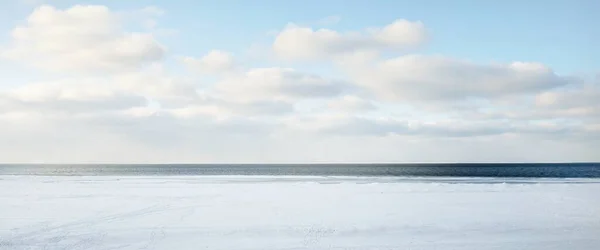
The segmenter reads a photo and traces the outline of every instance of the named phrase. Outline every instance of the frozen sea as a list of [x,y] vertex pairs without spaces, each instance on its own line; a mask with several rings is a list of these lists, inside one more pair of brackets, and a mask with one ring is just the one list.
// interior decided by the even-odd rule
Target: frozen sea
[[338,177],[290,175],[148,175],[144,176],[118,175],[45,174],[41,175],[8,173],[5,168],[4,174],[0,174],[0,249],[256,249],[354,249],[358,250],[433,249],[479,250],[484,249],[521,249],[558,250],[571,249],[600,250],[600,178],[467,177],[403,176],[368,176]]

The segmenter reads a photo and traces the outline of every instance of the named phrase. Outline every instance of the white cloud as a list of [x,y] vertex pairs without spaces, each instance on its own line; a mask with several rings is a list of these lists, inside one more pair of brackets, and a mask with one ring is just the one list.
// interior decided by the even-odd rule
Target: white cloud
[[517,62],[509,64],[498,64],[494,65],[478,64],[466,61],[438,56],[409,55],[380,61],[373,64],[354,65],[346,70],[358,84],[370,89],[381,98],[389,100],[405,102],[427,101],[464,100],[471,98],[492,98],[522,94],[530,94],[571,84],[578,83],[577,79],[558,75],[546,66],[538,63],[531,63]]
[[366,100],[362,98],[356,96],[350,95],[345,95],[341,97],[330,101],[329,101],[327,105],[329,109],[338,112],[357,113],[363,111],[369,111],[374,110],[377,108],[372,101]]
[[297,116],[282,120],[291,129],[316,132],[325,135],[337,135],[353,137],[358,136],[378,136],[382,137],[395,135],[408,136],[414,138],[471,138],[485,136],[512,135],[525,136],[542,136],[555,139],[565,136],[578,136],[582,138],[596,127],[588,127],[580,125],[566,125],[548,121],[542,122],[489,120],[471,121],[451,119],[445,119],[434,121],[407,120],[389,117],[370,118],[351,115],[323,115]]
[[[295,74],[284,75],[282,79],[262,85],[260,79],[253,78],[255,72],[260,69],[251,70],[248,79],[241,77],[242,84],[261,83],[256,86],[256,92],[263,96],[253,96],[249,95],[244,98],[231,93],[244,94],[237,92],[218,92],[213,89],[205,89],[198,91],[195,86],[185,79],[171,76],[157,68],[151,70],[100,77],[77,77],[47,82],[34,83],[0,92],[0,115],[7,119],[19,119],[25,116],[34,117],[40,117],[50,115],[62,115],[66,113],[91,117],[103,116],[109,114],[120,114],[136,117],[159,115],[168,115],[174,120],[181,118],[185,119],[203,117],[209,120],[215,119],[220,120],[235,117],[270,117],[290,113],[295,110],[293,100],[288,98],[310,98],[309,93],[297,96],[293,89],[304,80],[301,73],[297,73],[298,79],[294,79]],[[325,78],[315,84],[322,84],[326,87],[331,84],[331,89],[335,87],[332,83],[328,83]],[[286,92],[288,88],[277,84],[291,84],[292,91]],[[220,91],[227,89],[227,83],[220,83]],[[321,91],[320,86],[313,87],[317,91]],[[237,87],[238,82],[233,82],[233,87]],[[282,76],[275,73],[274,77]]]
[[197,59],[192,57],[184,57],[182,60],[185,64],[193,70],[197,70],[201,72],[214,73],[229,73],[236,69],[236,64],[233,55],[225,51],[217,50],[211,50],[210,52],[201,58]]
[[219,95],[225,98],[230,98],[242,101],[271,100],[292,100],[316,98],[324,98],[336,96],[342,93],[347,86],[346,82],[327,79],[317,75],[304,73],[288,68],[275,68],[261,68],[251,69],[243,74],[232,76],[223,80],[216,85],[216,90]]
[[[541,90],[531,93],[520,98],[503,98],[490,103],[484,110],[481,105],[477,105],[472,108],[470,113],[464,113],[465,119],[474,119],[478,120],[483,119],[503,119],[515,121],[555,120],[562,120],[572,124],[587,124],[600,122],[600,82],[590,82],[580,84],[569,85],[564,87],[546,90]],[[480,108],[475,112],[475,108]]]
[[399,19],[388,25],[381,28],[372,28],[362,31],[342,32],[326,29],[313,30],[312,28],[298,26],[291,24],[284,28],[276,37],[273,43],[273,51],[281,58],[293,60],[308,60],[334,58],[359,52],[368,52],[384,50],[401,50],[415,47],[425,42],[427,38],[424,24],[420,22],[415,22]]
[[91,113],[132,108],[146,105],[146,101],[145,97],[129,92],[119,90],[115,88],[109,88],[93,83],[67,82],[52,82],[32,84],[17,88],[7,92],[0,93],[0,103],[4,103],[0,109],[0,113],[21,112],[42,115],[70,113]]
[[118,14],[103,6],[86,6],[78,5],[62,11],[46,4],[35,9],[23,25],[18,26],[12,30],[12,43],[8,50],[1,51],[1,55],[10,59],[44,69],[56,71],[76,72],[103,71],[118,71],[135,69],[147,63],[153,62],[163,59],[165,52],[165,48],[157,42],[152,34],[139,32],[129,32],[123,29],[122,19]]
[[590,85],[584,85],[579,88],[548,91],[539,93],[536,97],[536,103],[539,107],[560,108],[592,107],[600,107],[600,84],[596,85]]
[[[595,151],[600,145],[600,85],[555,73],[549,66],[538,63],[518,62],[503,64],[485,64],[441,56],[421,55],[390,56],[425,43],[427,35],[423,24],[400,19],[384,27],[347,31],[290,26],[279,32],[270,50],[282,58],[293,60],[281,64],[263,65],[264,61],[235,58],[229,51],[213,50],[198,58],[186,56],[172,60],[154,35],[160,26],[157,17],[165,14],[160,8],[151,7],[125,12],[112,10],[102,6],[76,6],[62,10],[46,5],[34,10],[27,20],[12,31],[12,40],[2,56],[60,74],[39,74],[40,81],[25,83],[7,83],[0,92],[0,161],[28,161],[34,154],[41,161],[191,162],[340,161],[443,161],[512,160],[525,161],[580,160],[599,159]],[[334,69],[318,68],[319,75],[310,71],[313,67],[297,60],[330,60]],[[181,70],[183,66],[206,75],[187,74]],[[330,25],[340,20],[336,16],[323,20]],[[184,55],[190,52],[177,48]]]
[[559,117],[578,117],[585,120],[590,119],[600,119],[600,81],[583,84],[575,88],[555,90],[542,92],[536,95],[535,101],[536,107],[542,112]]
[[182,118],[186,119],[200,117],[205,117],[219,120],[228,119],[234,117],[271,117],[291,113],[294,111],[294,107],[292,103],[280,101],[262,101],[242,103],[225,101],[217,99],[201,103],[193,104],[187,106],[165,110],[167,112],[178,118]]
[[195,101],[202,96],[197,93],[197,88],[192,80],[182,77],[174,76],[166,72],[161,72],[159,69],[153,68],[148,69],[150,70],[115,75],[106,79],[105,86],[139,94],[159,102],[163,105],[179,105]]
[[[0,92],[0,113],[25,113],[32,116],[69,113],[84,114],[89,116],[104,115],[107,111],[121,113],[129,113],[133,115],[139,115],[144,112],[151,113],[158,108],[167,108],[180,107],[201,101],[204,97],[196,92],[196,88],[184,79],[170,76],[156,68],[150,68],[152,70],[104,76],[72,77],[51,81],[32,83],[9,89]],[[148,107],[154,104],[157,108]]]
[[424,42],[427,37],[424,24],[420,22],[412,22],[407,20],[399,19],[388,25],[381,28],[373,28],[369,30],[374,39],[383,45],[388,46],[392,48],[403,48],[418,45]]

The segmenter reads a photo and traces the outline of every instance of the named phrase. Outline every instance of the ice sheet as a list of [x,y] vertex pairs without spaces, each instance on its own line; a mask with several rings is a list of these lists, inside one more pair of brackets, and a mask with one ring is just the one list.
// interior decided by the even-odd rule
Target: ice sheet
[[532,249],[600,249],[600,184],[597,180],[449,178],[394,178],[222,176],[201,177],[82,177],[0,176],[0,249],[262,249]]

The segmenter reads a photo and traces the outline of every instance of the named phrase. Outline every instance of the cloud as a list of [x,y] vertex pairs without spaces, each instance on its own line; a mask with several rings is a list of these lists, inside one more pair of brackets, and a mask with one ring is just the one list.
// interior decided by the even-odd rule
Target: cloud
[[197,91],[196,83],[193,79],[189,79],[184,77],[171,74],[155,67],[151,67],[144,71],[130,72],[110,76],[102,78],[104,82],[105,87],[114,88],[142,95],[148,98],[161,103],[163,106],[180,105],[195,101],[202,98]]
[[[291,25],[278,32],[269,50],[285,61],[266,61],[235,57],[225,50],[211,50],[199,57],[188,56],[186,48],[175,48],[183,57],[172,57],[158,40],[164,36],[157,35],[159,17],[166,14],[160,8],[150,7],[129,11],[113,10],[103,6],[76,6],[64,9],[41,5],[26,20],[12,31],[12,39],[1,55],[39,69],[27,68],[37,82],[10,82],[19,77],[8,78],[0,90],[0,161],[30,161],[33,154],[38,161],[61,162],[196,162],[425,161],[461,161],[496,160],[537,161],[598,159],[596,149],[600,140],[600,86],[598,81],[588,81],[554,72],[549,65],[534,62],[482,63],[437,55],[404,54],[427,41],[428,35],[423,23],[399,19],[385,26],[348,31],[313,28]],[[325,68],[311,60],[321,60],[332,63]],[[334,16],[323,20],[332,24],[340,20]],[[182,67],[203,74],[187,74]],[[60,74],[40,74],[48,70]]]
[[555,138],[574,136],[584,137],[596,128],[570,124],[562,124],[548,121],[544,122],[490,120],[470,121],[451,119],[444,119],[435,121],[407,120],[389,117],[365,117],[337,114],[331,115],[324,114],[320,115],[298,116],[282,120],[291,129],[314,132],[324,135],[336,135],[354,137],[358,136],[367,137],[373,136],[384,137],[398,135],[421,139],[432,138],[473,138],[485,136],[515,135],[524,136],[543,136],[547,138]]
[[216,90],[217,94],[226,98],[230,98],[242,101],[271,100],[292,100],[322,98],[326,98],[341,95],[348,85],[346,82],[327,79],[317,75],[300,72],[293,69],[273,67],[274,68],[259,68],[251,69],[243,74],[226,78],[216,84]]
[[23,25],[18,26],[12,30],[12,43],[7,50],[1,51],[1,56],[46,70],[70,72],[120,71],[138,68],[143,65],[161,60],[165,56],[166,49],[157,42],[151,33],[135,32],[130,32],[123,29],[125,25],[119,15],[104,6],[85,6],[79,5],[63,10],[48,5],[44,5],[35,9]]
[[[245,96],[245,98],[227,93],[226,95],[211,88],[199,89],[186,79],[172,76],[157,67],[146,71],[132,72],[107,76],[74,77],[53,81],[28,84],[0,92],[0,114],[5,118],[20,119],[24,116],[37,117],[68,114],[95,117],[111,114],[120,114],[132,117],[141,117],[157,115],[168,115],[172,120],[204,117],[209,120],[220,120],[235,117],[270,117],[294,112],[295,98],[311,98],[309,92],[299,96],[293,89],[295,84],[302,84],[303,78],[294,79],[294,74],[286,75],[274,82],[265,82],[255,88],[256,93],[261,93],[265,96]],[[242,84],[263,83],[251,73],[249,79],[240,78]],[[315,82],[327,87],[334,84],[325,79],[321,79],[322,82]],[[292,92],[287,92],[288,88],[286,84],[291,84]],[[233,82],[233,87],[237,87],[238,82]],[[220,89],[226,89],[226,82]],[[314,91],[321,91],[317,85]],[[261,71],[256,69],[249,72]]]
[[[70,113],[76,115],[84,114],[90,116],[103,115],[107,112],[131,114],[133,116],[139,116],[145,113],[149,115],[162,108],[180,107],[198,102],[205,98],[196,92],[196,87],[178,77],[173,77],[155,67],[147,71],[131,72],[106,76],[68,77],[58,80],[32,83],[0,91],[0,114],[6,113],[19,114],[26,114],[30,116],[39,116]],[[148,107],[153,105],[157,107]]]
[[308,27],[302,27],[291,24],[278,33],[273,43],[272,48],[276,55],[282,58],[290,60],[310,60],[334,58],[354,53],[387,50],[404,50],[420,45],[426,41],[427,35],[424,24],[420,22],[415,22],[399,19],[381,28],[370,28],[362,31],[342,32],[326,29],[322,29],[314,30]]
[[293,103],[280,101],[271,101],[239,102],[234,102],[216,99],[212,99],[209,101],[189,105],[182,107],[178,107],[165,110],[165,111],[177,118],[188,119],[198,117],[205,117],[218,120],[227,119],[233,117],[271,117],[294,112],[294,107]]
[[237,68],[234,57],[229,53],[225,51],[217,50],[211,50],[208,54],[198,59],[191,57],[186,57],[182,58],[183,63],[193,70],[209,73],[229,73]]
[[341,97],[330,101],[329,101],[327,105],[329,109],[338,112],[357,113],[363,111],[369,111],[374,110],[377,108],[372,101],[361,98],[357,96],[351,95],[345,95]]
[[94,83],[52,82],[44,83],[32,84],[17,88],[7,92],[0,93],[0,101],[3,105],[0,109],[0,113],[18,113],[47,115],[54,114],[75,114],[82,113],[93,114],[98,112],[120,110],[136,107],[144,106],[147,104],[145,97],[129,92],[119,90],[115,88],[106,88],[100,85]]
[[557,117],[577,117],[580,119],[596,119],[600,121],[600,81],[595,82],[589,82],[574,88],[544,91],[535,96],[535,108],[549,115]]
[[563,90],[554,90],[542,92],[536,95],[536,104],[538,107],[553,108],[567,108],[590,107],[600,107],[600,84],[586,84],[579,88],[575,88]]
[[548,120],[554,121],[561,120],[571,124],[592,124],[600,122],[600,82],[586,81],[582,79],[583,84],[575,84],[547,90],[542,90],[525,95],[520,98],[501,98],[484,106],[480,104],[474,106],[467,112],[463,114],[465,119],[479,120],[484,119],[493,119],[498,120],[502,119],[514,121],[525,121]]
[[404,102],[464,100],[471,98],[493,98],[523,94],[531,94],[580,82],[576,78],[559,76],[548,67],[538,63],[516,62],[508,64],[479,64],[461,60],[439,56],[409,55],[379,61],[372,64],[355,65],[346,69],[357,83],[371,90],[379,97],[388,100]]

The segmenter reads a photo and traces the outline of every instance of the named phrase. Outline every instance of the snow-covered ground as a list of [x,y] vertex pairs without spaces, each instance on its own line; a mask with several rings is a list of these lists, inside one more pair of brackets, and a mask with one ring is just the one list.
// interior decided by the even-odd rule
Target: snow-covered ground
[[511,180],[461,178],[457,179],[270,177],[55,177],[29,176],[0,176],[0,249],[257,249],[375,249],[380,250],[395,249],[557,249],[600,250],[600,181],[515,179]]

